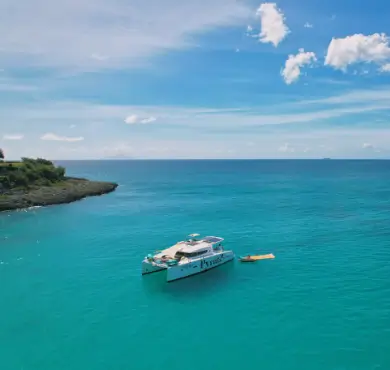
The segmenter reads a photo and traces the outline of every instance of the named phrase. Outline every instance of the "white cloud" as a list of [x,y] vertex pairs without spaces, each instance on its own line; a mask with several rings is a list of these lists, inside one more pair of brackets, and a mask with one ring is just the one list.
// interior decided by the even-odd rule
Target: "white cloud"
[[3,140],[9,140],[13,141],[18,140],[22,140],[24,137],[24,135],[20,134],[7,134],[3,135]]
[[60,136],[53,133],[47,133],[42,136],[41,135],[41,140],[50,141],[55,141],[72,142],[76,142],[83,141],[84,139],[84,137],[72,137]]
[[251,33],[253,31],[253,27],[250,25],[248,25],[247,28],[247,33]]
[[150,117],[143,119],[139,122],[145,124],[150,123],[156,121],[156,118],[154,117]]
[[366,151],[375,153],[379,153],[382,151],[374,145],[370,143],[366,142],[362,144],[362,149],[364,149]]
[[325,64],[337,69],[343,70],[345,71],[349,65],[356,63],[364,62],[367,63],[372,62],[380,64],[390,58],[390,50],[388,37],[384,33],[380,34],[376,33],[371,35],[356,34],[342,38],[333,38],[328,47]]
[[379,70],[382,72],[390,72],[390,63],[389,63],[382,65]]
[[130,115],[126,117],[124,121],[127,124],[136,124],[139,120],[139,119],[137,115]]
[[263,43],[272,43],[276,47],[287,35],[290,31],[285,23],[285,18],[283,14],[280,9],[278,9],[275,3],[264,3],[260,5],[257,11],[257,14],[260,18],[261,22],[261,32],[259,36],[259,41]]
[[157,118],[152,116],[144,118],[141,117],[135,114],[134,114],[126,117],[124,121],[125,123],[130,125],[133,124],[139,124],[137,123],[145,124],[153,122],[157,120]]
[[[390,109],[390,99],[381,91],[358,91],[343,95],[319,100],[311,106],[299,104],[293,101],[271,105],[265,104],[257,107],[237,109],[228,108],[224,109],[195,107],[171,106],[137,106],[103,105],[94,103],[38,101],[4,105],[2,111],[3,125],[0,121],[0,132],[11,134],[5,122],[12,122],[15,127],[30,127],[39,124],[43,127],[53,127],[53,121],[68,130],[69,125],[75,123],[89,139],[75,143],[53,141],[51,145],[42,145],[33,140],[26,146],[23,141],[18,142],[4,141],[3,144],[9,158],[25,156],[71,159],[85,158],[96,159],[104,156],[142,158],[203,158],[222,157],[227,155],[228,150],[236,150],[235,157],[280,158],[290,156],[303,157],[324,157],[328,152],[335,156],[384,157],[388,152],[369,151],[361,149],[362,143],[374,143],[376,148],[387,148],[390,141],[390,128],[371,124],[378,117],[382,117],[387,122],[385,113],[380,116],[382,110]],[[159,125],[149,125],[147,130],[134,130],[126,143],[123,135],[126,131],[126,126],[113,129],[131,111],[140,117],[158,117]],[[332,119],[332,125],[316,125],[328,119]],[[352,117],[356,125],[349,127],[343,122],[348,122]],[[320,143],[332,147],[332,152],[320,147]],[[60,131],[51,131],[46,129],[43,133],[50,132],[72,136]],[[216,148],[222,150],[220,154],[213,153]],[[248,144],[256,137],[255,146]],[[157,153],[163,148],[169,148],[166,152]],[[153,153],[145,148],[157,148]],[[95,122],[102,123],[97,130]],[[305,152],[305,148],[311,148],[310,153]],[[276,150],[280,147],[287,149]],[[276,127],[271,125],[285,125]],[[283,143],[289,143],[286,147]]]
[[12,0],[2,0],[2,12],[0,12],[0,48],[2,55],[2,64],[14,66],[26,65],[63,67],[79,70],[90,70],[109,67],[118,68],[136,65],[144,65],[146,60],[155,55],[166,51],[192,47],[198,44],[195,37],[210,30],[231,25],[239,25],[247,22],[250,18],[251,10],[249,4],[235,0],[201,0],[193,1],[171,0],[118,0],[114,1],[98,0],[70,0],[62,2],[56,2],[45,0],[21,0],[16,3]]
[[278,149],[279,151],[285,153],[289,153],[287,152],[291,153],[295,152],[295,148],[292,147],[289,143],[285,143],[285,144],[279,147]]
[[[310,101],[287,102],[283,104],[271,105],[265,108],[264,106],[242,109],[218,109],[197,107],[165,106],[136,106],[110,105],[65,101],[67,102],[38,102],[4,106],[2,110],[3,121],[14,122],[19,125],[32,125],[39,124],[47,127],[60,118],[68,125],[74,122],[79,126],[81,116],[83,120],[83,125],[93,125],[97,122],[102,123],[102,129],[106,129],[110,135],[115,135],[114,131],[110,129],[111,125],[122,121],[128,112],[135,112],[136,120],[152,117],[158,117],[159,125],[153,125],[153,129],[160,130],[165,130],[167,126],[194,128],[199,131],[211,129],[220,132],[225,132],[226,128],[237,129],[244,127],[257,127],[265,125],[274,125],[308,123],[314,123],[338,117],[346,117],[363,113],[378,112],[390,109],[390,90],[359,90],[342,95]],[[94,131],[92,134],[99,136],[103,134]],[[3,125],[3,133],[7,126]],[[331,107],[327,105],[336,105]]]
[[305,28],[313,28],[313,24],[312,24],[308,22],[307,21],[304,25]]
[[301,68],[306,65],[310,65],[317,60],[314,52],[306,52],[301,48],[298,53],[299,54],[294,55],[290,55],[286,61],[285,66],[281,73],[286,83],[286,84],[290,84],[298,80],[301,73]]

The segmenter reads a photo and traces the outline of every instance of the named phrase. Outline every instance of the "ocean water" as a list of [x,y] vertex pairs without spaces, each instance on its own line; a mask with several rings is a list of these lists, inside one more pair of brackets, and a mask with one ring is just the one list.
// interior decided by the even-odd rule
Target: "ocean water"
[[[69,174],[96,179],[117,181],[120,185],[116,192],[105,196],[90,198],[71,204],[0,214],[0,370],[62,370],[167,369],[172,370],[245,369],[280,370],[390,370],[390,161],[127,161],[65,162]],[[275,253],[276,259],[251,264],[229,263],[203,274],[167,284],[163,273],[141,277],[141,260],[147,253],[170,245],[194,232],[222,236],[237,255],[252,253]]]

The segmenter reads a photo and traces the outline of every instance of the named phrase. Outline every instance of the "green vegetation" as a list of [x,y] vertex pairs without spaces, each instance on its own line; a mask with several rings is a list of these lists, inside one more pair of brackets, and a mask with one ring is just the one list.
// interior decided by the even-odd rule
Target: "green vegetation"
[[118,185],[116,183],[91,181],[84,179],[69,177],[65,177],[65,168],[56,166],[50,161],[43,159],[22,158],[21,161],[14,162],[10,161],[4,161],[4,153],[0,148],[0,212],[26,208],[34,206],[45,206],[55,204],[61,204],[73,202],[89,196],[96,196],[109,193],[115,190]]
[[[0,162],[0,192],[19,188],[22,189],[27,189],[39,186],[50,186],[65,180],[65,169],[62,167],[56,167],[52,162],[45,159],[37,158],[39,159],[24,158],[19,162]],[[0,149],[0,153],[3,154],[3,153]]]

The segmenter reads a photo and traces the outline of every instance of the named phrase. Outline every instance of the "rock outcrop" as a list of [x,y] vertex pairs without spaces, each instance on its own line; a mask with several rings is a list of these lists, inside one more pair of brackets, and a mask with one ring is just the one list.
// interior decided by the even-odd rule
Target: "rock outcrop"
[[37,186],[27,190],[11,190],[0,195],[0,212],[36,206],[44,206],[56,204],[70,203],[87,197],[101,195],[112,192],[117,188],[118,184],[109,182],[90,181],[85,179],[71,178],[66,178],[65,180],[48,186]]

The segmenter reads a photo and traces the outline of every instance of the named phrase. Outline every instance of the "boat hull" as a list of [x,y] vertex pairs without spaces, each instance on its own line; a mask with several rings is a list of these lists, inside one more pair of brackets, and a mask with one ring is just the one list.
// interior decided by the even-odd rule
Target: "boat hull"
[[144,260],[142,263],[142,275],[149,274],[165,270],[167,268],[159,266],[153,263],[149,263],[149,262]]
[[188,263],[167,268],[167,281],[170,282],[191,276],[200,273],[207,271],[213,268],[217,267],[234,259],[234,253],[231,251],[225,251],[206,257],[192,261]]

